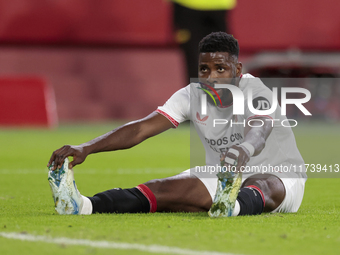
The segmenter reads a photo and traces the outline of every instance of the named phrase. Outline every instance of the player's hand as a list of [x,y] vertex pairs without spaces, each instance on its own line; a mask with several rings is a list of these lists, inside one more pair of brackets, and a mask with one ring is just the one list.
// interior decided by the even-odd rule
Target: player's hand
[[[243,165],[244,168],[250,159],[250,156],[249,151],[242,146],[236,145],[232,145],[228,150],[228,151],[221,155],[221,159],[220,157],[221,162],[225,161],[224,166],[236,166],[236,170],[238,173]],[[234,164],[237,163],[236,165]]]
[[57,168],[61,168],[62,165],[66,157],[72,156],[73,157],[73,161],[69,163],[69,168],[73,168],[76,165],[80,164],[84,161],[88,154],[87,154],[82,146],[74,146],[66,145],[53,152],[51,157],[48,163],[47,167],[51,166],[53,161],[55,163],[54,164],[51,170],[56,170]]

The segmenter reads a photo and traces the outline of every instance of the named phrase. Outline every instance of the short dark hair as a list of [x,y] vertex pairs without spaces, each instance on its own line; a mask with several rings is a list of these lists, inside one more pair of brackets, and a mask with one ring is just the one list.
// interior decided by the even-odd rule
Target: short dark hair
[[234,38],[233,35],[228,34],[224,32],[213,32],[206,36],[200,41],[199,46],[199,53],[206,52],[227,52],[230,54],[228,55],[236,56],[238,59],[239,53],[239,47],[237,39]]

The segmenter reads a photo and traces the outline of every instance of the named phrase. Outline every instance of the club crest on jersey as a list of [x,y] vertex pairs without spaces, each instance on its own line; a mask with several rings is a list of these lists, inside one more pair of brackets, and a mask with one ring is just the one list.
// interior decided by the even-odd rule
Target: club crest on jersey
[[270,103],[266,98],[262,97],[256,97],[258,98],[254,98],[252,102],[253,105],[256,110],[269,110],[271,107]]
[[208,119],[209,116],[204,116],[206,117],[201,118],[198,112],[196,113],[196,117],[199,121],[204,122]]

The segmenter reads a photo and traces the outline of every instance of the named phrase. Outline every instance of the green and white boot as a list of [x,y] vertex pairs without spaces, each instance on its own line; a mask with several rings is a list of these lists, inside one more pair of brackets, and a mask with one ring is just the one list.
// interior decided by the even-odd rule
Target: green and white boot
[[55,209],[58,214],[80,214],[80,211],[83,205],[83,199],[76,186],[73,173],[73,169],[68,169],[69,160],[66,158],[61,168],[57,169],[53,171],[51,170],[53,163],[49,168],[50,170],[48,174],[48,179],[55,205]]
[[212,205],[208,213],[210,217],[228,217],[232,216],[238,194],[242,183],[242,172],[221,172],[217,174],[218,180],[217,188],[214,200]]

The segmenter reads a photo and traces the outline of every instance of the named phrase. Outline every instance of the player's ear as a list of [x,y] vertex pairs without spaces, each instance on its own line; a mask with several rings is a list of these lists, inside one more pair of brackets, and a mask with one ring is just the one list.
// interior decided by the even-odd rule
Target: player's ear
[[242,63],[240,62],[239,61],[236,65],[236,71],[237,69],[236,76],[236,77],[240,77],[242,73]]

